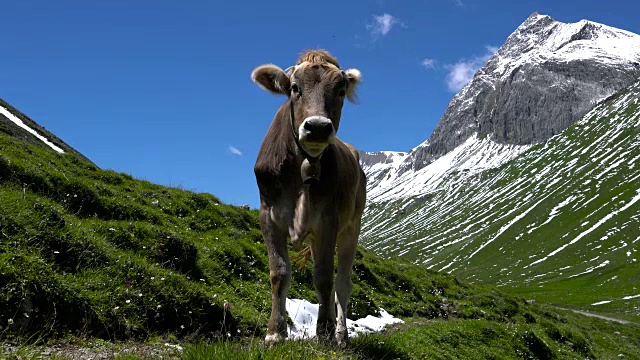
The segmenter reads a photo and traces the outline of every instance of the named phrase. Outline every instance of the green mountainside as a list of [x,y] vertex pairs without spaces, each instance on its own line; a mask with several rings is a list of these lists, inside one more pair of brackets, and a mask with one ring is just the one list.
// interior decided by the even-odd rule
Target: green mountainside
[[[270,310],[270,291],[266,251],[258,225],[257,211],[223,204],[213,195],[160,186],[109,170],[102,170],[73,152],[58,153],[45,146],[38,146],[0,131],[0,358],[33,358],[65,346],[85,344],[84,354],[121,341],[148,342],[179,342],[186,348],[176,358],[249,358],[262,359],[299,358],[417,359],[430,358],[594,358],[615,357],[636,358],[640,351],[640,325],[600,320],[528,301],[526,297],[507,295],[490,286],[469,284],[398,257],[384,259],[360,247],[354,269],[354,288],[349,317],[377,316],[380,308],[406,321],[384,333],[357,337],[347,349],[330,349],[309,341],[294,341],[266,350],[261,344]],[[294,270],[290,296],[315,302],[309,263]],[[136,359],[135,352],[115,358]],[[63,355],[55,358],[84,358]]]
[[532,298],[552,303],[577,306],[592,311],[608,312],[627,319],[640,320],[640,156],[640,84],[636,84],[603,101],[574,125],[543,143],[536,145],[499,167],[470,174],[452,172],[434,190],[414,198],[406,198],[370,204],[365,215],[363,244],[381,256],[401,255],[434,270],[449,272],[473,283],[494,284],[503,289]]

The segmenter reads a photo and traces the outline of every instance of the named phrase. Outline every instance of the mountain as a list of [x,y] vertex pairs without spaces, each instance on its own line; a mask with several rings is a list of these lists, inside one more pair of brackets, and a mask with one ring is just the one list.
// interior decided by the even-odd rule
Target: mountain
[[71,152],[77,155],[84,160],[91,163],[89,159],[47,130],[18,110],[0,98],[0,132],[23,141],[30,144],[42,147],[47,147],[52,149],[59,153]]
[[596,307],[640,317],[639,259],[640,179],[639,120],[640,36],[586,20],[571,24],[561,23],[534,12],[507,40],[451,102],[431,137],[407,153],[386,152],[362,153],[361,163],[368,177],[368,199],[361,240],[366,247],[384,256],[401,255],[435,270],[451,272],[469,281],[490,283],[540,299]]
[[[468,281],[494,284],[521,292],[539,295],[540,299],[604,308],[621,307],[627,315],[640,317],[640,252],[640,83],[636,83],[600,104],[563,132],[542,143],[527,147],[501,145],[474,137],[416,173],[413,183],[376,196],[376,202],[370,203],[365,214],[362,243],[382,256],[402,255],[431,269],[453,273]],[[500,156],[511,159],[496,167],[478,159],[495,159]],[[374,174],[377,167],[371,166],[366,171]]]
[[[391,166],[387,167],[394,177],[400,177],[406,172],[420,170],[438,158],[448,153],[475,136],[481,139],[487,138],[499,144],[524,145],[539,143],[562,131],[579,119],[599,101],[621,89],[630,85],[640,76],[640,36],[633,33],[590,21],[584,20],[574,23],[563,23],[544,15],[533,13],[506,40],[504,44],[475,75],[471,81],[452,99],[430,137]],[[368,166],[376,164],[374,160],[363,162]]]

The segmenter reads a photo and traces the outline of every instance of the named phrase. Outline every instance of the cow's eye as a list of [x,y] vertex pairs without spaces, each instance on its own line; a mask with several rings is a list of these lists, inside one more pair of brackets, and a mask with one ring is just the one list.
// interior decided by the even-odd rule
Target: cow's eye
[[343,89],[344,90],[340,90],[339,95],[340,97],[344,97],[346,95],[346,91]]
[[299,94],[299,88],[297,84],[293,83],[291,86],[291,91],[297,94],[298,92]]

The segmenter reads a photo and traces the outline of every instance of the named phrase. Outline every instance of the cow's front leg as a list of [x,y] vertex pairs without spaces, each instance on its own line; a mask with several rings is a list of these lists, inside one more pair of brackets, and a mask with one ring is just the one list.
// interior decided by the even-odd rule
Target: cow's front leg
[[291,269],[290,262],[287,250],[286,233],[278,228],[271,214],[272,209],[269,207],[261,207],[260,214],[260,223],[269,258],[270,278],[272,293],[272,304],[271,313],[265,338],[265,344],[270,345],[280,341],[287,337],[286,308],[286,300],[291,278]]
[[313,267],[313,281],[319,306],[318,317],[316,329],[318,340],[325,342],[331,342],[335,339],[334,335],[336,323],[335,306],[335,302],[333,289],[334,269],[334,259],[337,231],[337,221],[335,215],[326,215],[322,218],[320,233],[312,243]]

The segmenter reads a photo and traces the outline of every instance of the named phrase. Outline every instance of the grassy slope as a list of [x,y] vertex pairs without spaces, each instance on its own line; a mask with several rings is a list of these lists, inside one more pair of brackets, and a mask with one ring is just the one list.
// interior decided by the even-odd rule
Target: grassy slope
[[[263,352],[258,338],[263,335],[270,308],[267,259],[257,222],[257,211],[224,205],[215,196],[160,186],[111,171],[100,170],[73,154],[59,155],[47,148],[24,143],[0,133],[0,339],[13,342],[37,339],[44,340],[73,338],[118,340],[131,339],[144,341],[159,336],[194,344],[186,348],[184,357],[206,357],[207,352],[230,351],[250,356]],[[401,358],[420,358],[422,354],[469,352],[492,338],[482,351],[512,357],[534,355],[539,351],[558,356],[568,352],[578,356],[590,354],[640,353],[639,327],[634,325],[614,325],[572,314],[562,315],[539,306],[527,304],[524,299],[504,295],[492,288],[461,283],[451,276],[433,272],[398,258],[386,260],[360,248],[353,277],[355,285],[350,318],[363,317],[382,307],[394,315],[409,319],[403,330],[357,339],[351,348],[337,352],[335,356],[366,358],[392,352]],[[334,356],[333,350],[302,342],[277,347],[264,354],[278,359],[284,353]],[[304,268],[295,270],[290,296],[314,301],[310,267],[308,263]],[[614,342],[600,339],[606,326],[625,335]],[[210,338],[230,338],[231,342],[199,343]],[[577,339],[585,348],[567,345],[567,339]],[[414,347],[416,340],[424,346]]]
[[527,315],[526,320],[508,323],[485,320],[444,320],[428,321],[413,319],[384,333],[358,337],[353,341],[349,348],[341,350],[324,348],[309,342],[294,342],[266,350],[256,341],[228,343],[200,344],[191,345],[186,348],[182,358],[191,359],[222,358],[244,359],[321,358],[369,359],[585,359],[639,359],[640,355],[637,351],[640,344],[635,328],[625,328],[595,319],[585,319],[569,313],[562,315],[537,309]]

